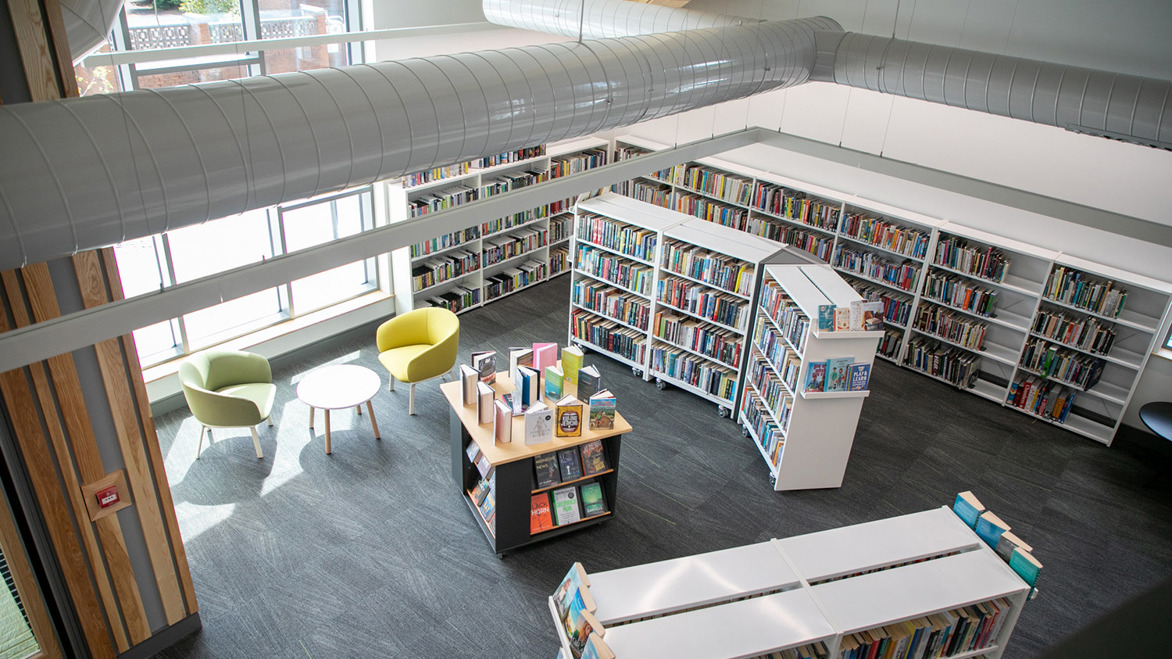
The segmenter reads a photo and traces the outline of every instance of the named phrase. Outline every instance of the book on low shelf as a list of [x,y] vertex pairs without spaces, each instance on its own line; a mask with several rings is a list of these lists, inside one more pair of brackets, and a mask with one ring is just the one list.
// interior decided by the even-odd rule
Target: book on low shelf
[[496,400],[494,403],[494,423],[493,434],[495,443],[511,443],[512,437],[512,419],[513,415],[511,406],[503,400]]
[[578,502],[578,488],[574,485],[553,490],[553,511],[556,526],[561,526],[577,522],[582,519]]
[[562,349],[561,356],[561,367],[564,373],[565,380],[571,383],[577,383],[578,379],[578,373],[583,364],[584,356],[584,351],[577,346],[571,345]]
[[495,494],[490,487],[482,500],[478,505],[478,508],[486,522],[495,514]]
[[588,611],[593,612],[597,610],[595,601],[589,590],[590,582],[588,575],[580,562],[575,562],[561,581],[552,598],[554,602],[559,618],[564,620],[566,616],[571,602],[579,592],[584,606]]
[[803,389],[807,392],[820,392],[824,391],[826,384],[827,362],[810,362],[807,366],[806,380]]
[[482,477],[490,478],[494,470],[494,469],[486,456],[480,453],[477,458],[475,464],[479,473],[480,473]]
[[533,361],[532,348],[528,347],[513,347],[509,349],[509,376],[515,387],[518,387],[518,366],[532,367]]
[[590,482],[582,485],[580,489],[582,508],[582,514],[584,518],[594,517],[604,514],[607,510],[606,504],[604,498],[601,484],[597,482]]
[[558,355],[558,343],[539,342],[533,344],[533,368],[543,372],[546,366],[556,366]]
[[577,388],[577,397],[582,400],[587,400],[601,389],[601,375],[596,366],[593,365],[584,366],[579,370]]
[[580,453],[577,447],[571,447],[558,451],[558,461],[561,479],[564,482],[575,480],[582,477],[583,473]]
[[531,495],[530,524],[530,533],[537,533],[554,528],[549,496],[547,491]]
[[479,371],[469,365],[461,364],[460,369],[460,374],[462,390],[462,397],[463,405],[470,407],[477,404],[477,389],[476,385],[479,380]]
[[544,489],[561,483],[560,470],[558,463],[557,452],[551,452],[538,455],[534,457],[535,476],[536,489]]
[[995,549],[1002,533],[1012,528],[991,511],[986,510],[977,519],[974,529],[979,537],[987,543],[990,547]]
[[866,391],[869,383],[869,377],[871,368],[871,364],[853,364],[850,366],[848,391]]
[[826,365],[826,371],[824,392],[833,392],[848,391],[849,368],[853,363],[853,358],[849,357],[828,359]]
[[561,368],[555,365],[545,367],[544,372],[545,383],[544,388],[544,393],[545,397],[551,400],[558,400],[563,396],[564,388],[564,375]]
[[495,392],[490,385],[482,381],[477,383],[477,408],[478,424],[483,425],[488,424],[493,422]]
[[956,498],[953,504],[953,512],[971,528],[976,526],[977,520],[986,509],[971,491],[965,491],[957,494]]
[[603,627],[590,611],[586,609],[581,599],[581,590],[571,602],[564,623],[568,641],[574,659],[581,659],[587,641],[591,636],[603,631]]
[[537,401],[524,412],[525,445],[533,445],[552,441],[553,435],[554,414],[552,409],[542,401]]
[[555,425],[555,436],[560,437],[578,437],[582,435],[583,417],[583,403],[573,395],[566,395],[556,402],[555,407],[556,420]]
[[471,440],[465,448],[465,453],[470,463],[477,464],[482,454],[477,443]]
[[471,495],[474,502],[478,506],[480,506],[489,492],[491,487],[489,478],[481,478],[473,489]]
[[593,440],[580,446],[581,459],[583,475],[590,476],[606,471],[609,467],[606,461],[604,450],[601,440]]
[[595,393],[588,398],[587,402],[589,406],[588,420],[589,430],[610,430],[614,428],[617,411],[617,399],[608,388]]
[[471,354],[471,364],[473,368],[477,370],[481,381],[490,384],[495,383],[496,371],[496,351],[478,351]]

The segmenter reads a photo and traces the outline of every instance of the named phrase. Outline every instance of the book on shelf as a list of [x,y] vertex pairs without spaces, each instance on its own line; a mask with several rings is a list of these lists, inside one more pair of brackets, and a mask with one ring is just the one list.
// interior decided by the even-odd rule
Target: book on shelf
[[603,445],[601,440],[596,439],[581,445],[580,448],[583,473],[586,476],[591,476],[606,471],[609,467],[606,461]]
[[470,463],[475,464],[477,463],[481,456],[481,452],[478,445],[475,441],[470,441],[465,449],[466,456],[467,456]]
[[848,391],[866,391],[869,383],[869,376],[871,368],[871,364],[851,364],[849,372],[849,380]]
[[572,395],[566,395],[556,402],[555,407],[556,420],[555,425],[555,436],[560,437],[578,437],[582,435],[583,415],[583,403]]
[[575,480],[583,477],[583,472],[580,454],[577,447],[571,447],[557,451],[561,480],[564,482]]
[[517,369],[517,381],[515,381],[515,393],[519,395],[522,408],[526,409],[541,401],[541,377],[540,373],[537,369],[519,365]]
[[482,381],[477,383],[477,408],[478,424],[483,425],[488,424],[493,422],[495,392],[490,385]]
[[556,366],[558,354],[558,343],[541,342],[543,343],[533,343],[533,368],[543,372],[546,366]]
[[580,597],[586,610],[593,612],[597,610],[596,604],[589,590],[590,583],[589,578],[580,562],[575,562],[571,567],[559,585],[552,597],[560,619],[565,620],[570,604],[576,596]]
[[954,513],[971,528],[975,528],[978,518],[986,509],[971,491],[965,491],[957,494],[953,507]]
[[494,441],[499,444],[502,443],[511,443],[512,437],[512,420],[513,414],[510,405],[503,400],[496,400],[494,403],[494,429],[493,427]]
[[536,533],[554,528],[549,496],[547,491],[531,495],[531,509],[530,530],[531,534]]
[[601,375],[596,366],[593,365],[584,366],[579,370],[577,388],[577,395],[580,400],[587,400],[601,389]]
[[573,383],[577,383],[578,379],[578,371],[582,368],[584,357],[584,351],[578,346],[570,345],[562,349],[561,354],[561,365],[566,381]]
[[515,388],[519,387],[517,370],[519,366],[523,366],[532,367],[533,361],[532,348],[524,347],[511,347],[509,350],[509,376]]
[[490,481],[486,478],[481,478],[473,489],[471,495],[474,502],[478,507],[483,502],[490,490]]
[[826,384],[826,378],[827,362],[810,362],[807,366],[806,380],[803,389],[807,392],[820,392],[824,391]]
[[470,366],[465,364],[461,364],[460,369],[460,374],[462,389],[462,401],[464,406],[470,407],[476,405],[477,401],[477,389],[476,385],[479,380],[479,372]]
[[564,375],[561,368],[555,365],[545,367],[544,372],[545,383],[544,388],[544,393],[545,397],[551,400],[557,400],[563,396],[564,390]]
[[478,504],[478,508],[486,522],[495,515],[495,494],[491,488],[489,488],[483,500]]
[[834,331],[848,331],[850,327],[850,307],[835,307],[834,326]]
[[826,371],[824,392],[839,392],[848,390],[849,371],[850,367],[853,363],[853,358],[849,357],[839,358],[828,359],[826,365]]
[[471,356],[471,366],[478,371],[480,380],[486,383],[491,384],[495,382],[496,372],[496,351],[483,351],[473,352]]
[[583,648],[580,659],[615,659],[615,655],[606,644],[604,640],[596,633],[592,633],[588,638],[586,643]]
[[581,591],[578,591],[578,595],[571,602],[564,622],[567,638],[574,659],[581,659],[587,640],[592,636],[603,630],[602,626],[591,612],[585,608],[580,597]]
[[486,456],[481,453],[477,457],[476,464],[475,462],[478,471],[482,477],[489,478],[494,473],[494,469]]
[[554,414],[552,409],[542,401],[537,401],[524,412],[525,445],[534,445],[553,440],[553,432]]
[[817,328],[819,332],[832,332],[835,328],[835,305],[831,304],[818,305],[818,309]]
[[1032,587],[1036,585],[1037,578],[1043,566],[1030,552],[1019,547],[1014,549],[1008,562],[1010,568],[1014,570],[1028,585]]
[[534,457],[534,463],[536,480],[535,481],[537,489],[544,489],[561,483],[560,470],[558,463],[557,452],[551,452],[538,455]]
[[1030,552],[1034,549],[1023,541],[1011,531],[1006,531],[1001,534],[994,551],[1004,560],[1008,563],[1015,549],[1021,549],[1026,552]]
[[590,396],[587,402],[589,406],[588,422],[590,430],[613,430],[615,425],[617,410],[617,398],[606,388]]
[[556,526],[561,526],[580,521],[581,517],[578,501],[578,490],[576,486],[571,485],[553,491],[553,509]]
[[597,516],[607,512],[607,508],[604,498],[601,484],[597,482],[591,482],[582,485],[580,489],[583,517],[588,518]]
[[520,404],[520,396],[513,392],[511,393],[505,393],[501,394],[500,400],[504,402],[509,408],[511,412],[514,416],[519,416],[523,411]]
[[978,535],[983,540],[992,548],[996,548],[1000,536],[1006,531],[1010,530],[1011,527],[990,511],[984,511],[977,519],[974,529]]
[[854,319],[856,302],[852,302],[851,310],[852,312],[852,329],[856,329],[863,331],[882,331],[884,327],[884,303],[881,301],[863,301],[858,304],[858,310],[859,320],[857,328],[855,326]]

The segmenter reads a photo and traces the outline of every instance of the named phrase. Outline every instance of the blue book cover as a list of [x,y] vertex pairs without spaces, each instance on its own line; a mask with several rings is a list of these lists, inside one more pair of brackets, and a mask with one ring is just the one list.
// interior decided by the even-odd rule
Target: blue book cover
[[953,511],[971,528],[975,527],[977,520],[981,513],[985,510],[983,506],[970,491],[966,491],[958,494],[953,505]]
[[848,384],[850,367],[853,363],[853,358],[849,357],[831,359],[827,360],[826,369],[825,392],[848,391]]
[[869,383],[869,374],[872,366],[868,364],[852,364],[849,370],[849,382],[848,391],[866,391]]
[[1043,566],[1028,552],[1024,551],[1020,548],[1015,548],[1008,562],[1009,566],[1031,587],[1035,586],[1037,578]]
[[976,522],[974,529],[978,535],[983,540],[992,548],[996,548],[1000,537],[1005,531],[1009,530],[1009,526],[1002,521],[991,512],[987,511],[979,516]]
[[827,304],[825,305],[818,305],[817,331],[821,332],[834,331],[835,304]]

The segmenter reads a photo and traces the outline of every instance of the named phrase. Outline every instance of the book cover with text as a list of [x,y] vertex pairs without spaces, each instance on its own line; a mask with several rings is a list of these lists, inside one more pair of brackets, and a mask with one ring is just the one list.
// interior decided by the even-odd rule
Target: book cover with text
[[615,396],[607,389],[598,392],[589,397],[589,429],[602,431],[614,429],[617,415],[617,401]]
[[818,305],[817,331],[824,332],[834,331],[835,309],[835,305],[832,304]]
[[807,392],[824,392],[826,375],[827,362],[810,362],[807,366],[806,380],[803,389]]
[[584,475],[589,476],[597,474],[607,470],[609,468],[605,458],[604,448],[601,440],[594,440],[581,445],[580,449]]
[[866,391],[868,388],[871,364],[851,364],[849,372],[849,380],[848,391]]
[[561,365],[566,381],[573,383],[577,383],[578,372],[583,365],[584,353],[582,349],[577,346],[570,345],[562,349],[561,358]]
[[534,460],[536,480],[536,485],[538,489],[547,488],[561,483],[559,466],[556,451],[535,456]]
[[826,375],[824,391],[829,392],[839,392],[848,390],[849,371],[850,367],[853,363],[853,358],[849,357],[828,359],[826,365]]

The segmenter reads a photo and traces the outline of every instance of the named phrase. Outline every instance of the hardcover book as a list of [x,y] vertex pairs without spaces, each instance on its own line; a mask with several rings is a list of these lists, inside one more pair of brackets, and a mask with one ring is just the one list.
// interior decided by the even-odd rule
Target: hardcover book
[[570,485],[553,491],[553,509],[556,526],[560,526],[580,521],[581,517],[578,502],[577,486]]
[[525,445],[533,445],[553,440],[553,434],[554,414],[552,409],[543,402],[538,401],[527,409],[524,414],[525,418]]
[[562,370],[556,366],[547,366],[544,370],[545,381],[544,390],[544,395],[549,399],[555,401],[561,398],[564,392],[564,376]]
[[882,301],[866,301],[861,306],[861,329],[864,331],[882,331],[884,327],[884,310]]
[[580,490],[583,516],[587,518],[601,515],[607,511],[606,505],[603,495],[601,484],[597,482],[591,482],[581,486]]
[[579,370],[577,388],[577,397],[581,400],[587,400],[601,389],[601,376],[596,366],[590,365],[583,367]]
[[869,383],[869,375],[871,368],[871,364],[851,364],[849,372],[849,380],[848,391],[866,391]]
[[554,528],[548,493],[542,492],[531,496],[531,521],[530,528],[531,534],[536,533]]
[[538,455],[534,457],[534,461],[537,489],[544,489],[561,483],[557,454],[556,452],[551,452]]
[[556,366],[558,354],[558,343],[533,343],[533,367],[539,371],[544,371],[545,367],[550,366]]
[[974,529],[976,532],[990,547],[995,549],[1002,533],[1011,529],[1009,526],[990,511],[986,511],[978,517]]
[[834,331],[847,331],[850,327],[850,311],[849,307],[836,307],[835,312]]
[[826,365],[826,377],[824,391],[829,392],[844,391],[848,390],[849,371],[850,367],[853,363],[853,358],[849,357],[842,358],[828,359]]
[[804,387],[804,391],[809,392],[820,392],[824,391],[826,384],[826,362],[810,362],[807,367],[806,379]]
[[835,305],[832,304],[818,305],[818,310],[817,329],[821,332],[827,332],[834,331]]
[[541,401],[540,374],[536,369],[524,366],[518,366],[518,380],[515,384],[516,394],[519,395],[522,408],[525,409]]
[[607,388],[589,397],[588,401],[589,407],[589,430],[611,430],[615,427],[616,413],[616,398]]
[[569,447],[571,448],[562,449],[557,452],[561,481],[566,482],[581,478],[583,474],[578,447]]
[[487,383],[482,381],[477,383],[477,409],[478,423],[481,425],[488,424],[493,422],[493,416],[495,392]]
[[583,365],[584,353],[582,349],[577,346],[570,345],[562,349],[561,356],[561,366],[566,380],[571,383],[577,383],[578,372]]
[[953,511],[959,517],[970,527],[975,527],[979,516],[986,510],[982,503],[969,491],[958,493],[953,505]]
[[494,416],[494,441],[499,444],[502,443],[510,443],[512,438],[512,409],[504,400],[496,400],[494,404],[495,413]]
[[601,440],[594,440],[579,446],[582,460],[583,474],[586,476],[591,476],[607,470],[608,466],[605,458],[603,445]]
[[532,367],[533,363],[532,349],[523,347],[513,347],[509,349],[509,376],[514,385],[514,389],[518,386],[517,371],[518,366],[523,366]]
[[472,367],[477,370],[481,381],[490,384],[495,383],[496,371],[496,351],[480,351],[472,353],[471,358]]
[[556,437],[581,437],[583,420],[583,403],[572,395],[567,395],[557,401],[555,409],[556,416],[555,433]]
[[461,380],[463,405],[470,407],[475,405],[477,401],[476,396],[476,386],[479,376],[479,372],[470,366],[465,364],[461,364],[460,369],[460,376]]

